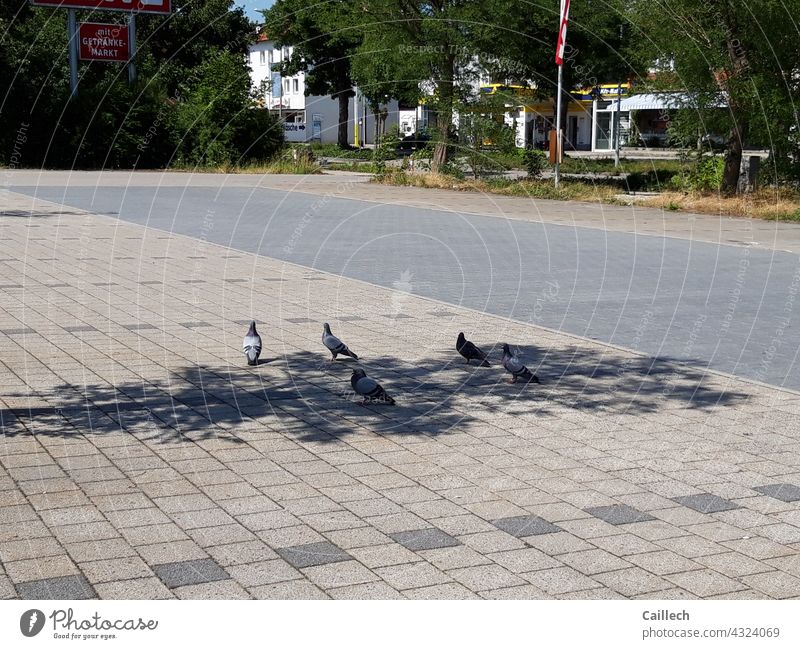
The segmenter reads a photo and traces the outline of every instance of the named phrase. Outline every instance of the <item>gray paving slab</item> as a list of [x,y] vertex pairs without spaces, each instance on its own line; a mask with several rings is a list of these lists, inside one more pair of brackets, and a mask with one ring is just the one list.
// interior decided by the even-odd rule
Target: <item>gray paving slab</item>
[[324,541],[323,542],[311,543],[289,547],[276,548],[276,552],[291,565],[297,568],[304,568],[351,560],[352,558],[348,553],[330,542]]
[[795,502],[800,501],[800,486],[785,483],[775,484],[753,487],[754,490],[771,497],[786,502]]
[[160,564],[152,566],[153,571],[170,588],[228,579],[228,573],[212,559],[198,559]]
[[673,498],[678,503],[702,513],[706,514],[732,510],[740,508],[740,505],[722,498],[713,494],[705,493],[691,495]]
[[437,528],[424,528],[426,529],[399,532],[388,534],[391,538],[408,549],[414,551],[426,550],[449,547],[460,545],[460,541]]
[[518,538],[546,534],[558,533],[562,529],[540,517],[533,515],[526,516],[517,516],[502,518],[491,522],[499,529]]
[[92,599],[98,596],[83,575],[69,575],[71,576],[56,577],[14,584],[21,599],[38,600],[71,600]]
[[656,520],[653,516],[635,509],[627,505],[610,505],[606,506],[592,507],[584,509],[586,512],[604,521],[613,525],[619,525],[650,521]]

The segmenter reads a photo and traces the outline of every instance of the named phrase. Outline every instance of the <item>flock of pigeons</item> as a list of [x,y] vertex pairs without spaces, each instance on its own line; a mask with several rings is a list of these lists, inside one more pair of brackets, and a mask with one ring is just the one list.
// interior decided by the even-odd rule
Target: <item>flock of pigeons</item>
[[[356,394],[362,397],[361,405],[371,402],[381,402],[394,405],[395,401],[378,382],[366,375],[365,371],[360,367],[353,370],[351,377],[351,385]],[[527,383],[539,383],[539,379],[511,352],[508,344],[503,343],[502,365],[511,375],[509,383],[520,381]],[[480,367],[492,367],[487,359],[487,354],[470,341],[465,338],[464,333],[459,332],[456,343],[456,349],[468,364],[473,360],[479,361]],[[331,354],[331,362],[336,360],[339,354],[358,361],[358,356],[348,348],[348,346],[332,333],[328,323],[323,324],[322,342]],[[256,366],[262,349],[262,340],[257,331],[255,321],[251,321],[248,331],[243,340],[243,349],[249,366]]]

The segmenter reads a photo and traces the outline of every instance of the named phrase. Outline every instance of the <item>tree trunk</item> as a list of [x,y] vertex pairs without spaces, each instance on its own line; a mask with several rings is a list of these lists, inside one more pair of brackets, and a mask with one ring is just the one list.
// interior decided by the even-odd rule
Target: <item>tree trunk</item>
[[349,148],[348,135],[349,111],[349,101],[350,95],[345,92],[340,92],[338,95],[339,109],[339,119],[337,141],[339,147],[343,149]]
[[739,125],[735,125],[730,133],[725,158],[721,190],[723,194],[730,195],[737,193],[741,168],[744,135],[743,130]]
[[431,169],[436,174],[447,161],[450,151],[450,143],[453,130],[453,112],[455,61],[452,54],[447,54],[444,59],[441,79],[439,83],[439,104],[435,116],[438,136],[431,163]]

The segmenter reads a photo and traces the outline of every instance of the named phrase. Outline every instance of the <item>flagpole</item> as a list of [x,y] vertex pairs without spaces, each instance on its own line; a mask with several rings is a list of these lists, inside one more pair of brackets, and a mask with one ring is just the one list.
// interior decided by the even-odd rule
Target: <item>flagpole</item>
[[561,128],[562,85],[563,81],[563,63],[558,66],[557,100],[556,131],[556,157],[554,171],[555,188],[559,187],[560,183],[560,174],[561,152],[562,145]]

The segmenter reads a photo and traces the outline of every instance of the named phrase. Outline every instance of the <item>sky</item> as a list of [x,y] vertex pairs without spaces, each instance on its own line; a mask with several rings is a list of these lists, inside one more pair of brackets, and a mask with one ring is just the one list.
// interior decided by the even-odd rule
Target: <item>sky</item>
[[236,4],[244,8],[248,17],[261,23],[262,17],[258,10],[269,8],[272,5],[274,0],[236,0]]

